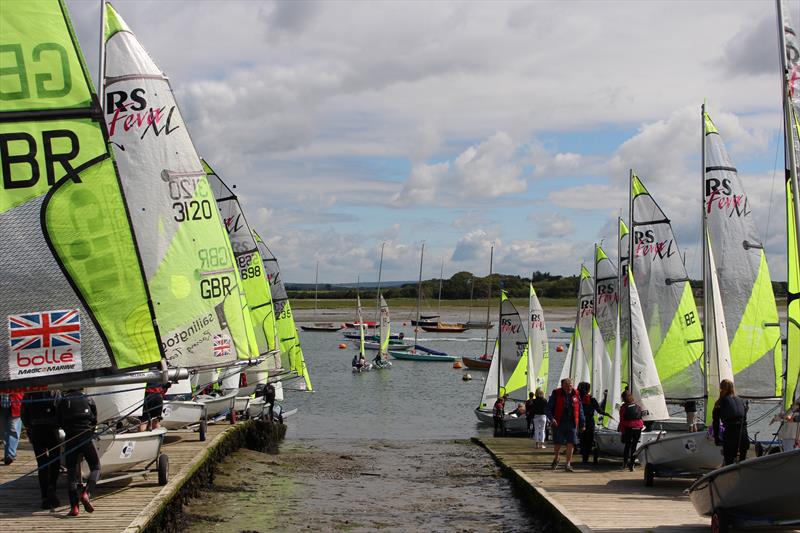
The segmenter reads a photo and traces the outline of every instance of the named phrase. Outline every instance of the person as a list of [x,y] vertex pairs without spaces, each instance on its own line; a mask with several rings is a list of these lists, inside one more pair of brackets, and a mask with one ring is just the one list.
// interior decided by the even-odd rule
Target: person
[[140,426],[140,431],[152,430],[160,427],[160,423],[163,411],[163,397],[171,383],[153,382],[146,384],[143,406],[142,422]]
[[526,415],[525,406],[523,403],[517,403],[514,410],[510,413],[509,412],[509,416],[516,417],[520,417]]
[[569,378],[561,380],[561,387],[554,390],[550,396],[547,407],[547,416],[553,428],[554,458],[550,468],[554,470],[558,467],[562,445],[566,445],[566,460],[565,471],[574,472],[571,463],[574,448],[577,443],[577,429],[584,430],[585,419],[580,399]]
[[783,451],[789,451],[800,447],[800,423],[800,400],[797,400],[782,417],[783,421],[780,431],[780,436],[782,443],[782,447]]
[[682,403],[686,414],[686,420],[689,432],[697,432],[697,409],[695,400],[687,400]]
[[588,463],[594,443],[595,425],[595,414],[602,416],[605,415],[596,399],[590,393],[590,384],[587,382],[581,382],[578,386],[578,392],[580,397],[585,420],[585,429],[580,432],[580,448],[583,464]]
[[22,423],[20,418],[23,393],[10,393],[8,394],[0,394],[0,430],[3,434],[4,448],[4,457],[3,461],[4,465],[10,465],[16,458],[16,454],[22,427]]
[[[728,465],[734,463],[738,457],[739,462],[744,460],[750,445],[747,430],[747,407],[744,401],[736,395],[734,385],[731,380],[724,379],[720,382],[719,397],[715,403],[712,412],[713,435],[717,445],[722,445],[723,450],[724,464]],[[721,422],[724,430],[719,426]]]
[[535,392],[529,392],[529,396],[525,403],[525,408],[527,428],[528,434],[533,438],[533,405],[535,398]]
[[504,419],[505,415],[505,397],[499,395],[493,406],[493,412],[494,434],[495,437],[501,436],[505,436],[506,432]]
[[37,472],[41,498],[41,509],[50,509],[61,506],[56,491],[60,468],[60,442],[56,412],[56,404],[59,397],[57,391],[41,391],[25,393],[21,410],[21,419],[28,431],[29,438],[35,454],[38,468]]
[[545,449],[545,429],[547,422],[547,401],[544,397],[544,392],[541,388],[537,388],[533,402],[530,409],[533,420],[533,430],[534,448]]
[[361,369],[363,365],[362,365],[359,357],[359,353],[353,356],[352,363],[351,362],[352,366],[353,367],[360,370]]
[[641,407],[636,403],[631,392],[626,389],[622,394],[622,404],[619,411],[619,421],[618,430],[622,433],[621,439],[624,445],[622,469],[627,467],[629,471],[633,471],[635,462],[635,454],[644,426]]
[[276,389],[272,383],[268,382],[264,389],[264,395],[265,405],[268,409],[267,414],[269,420],[273,422],[274,416],[274,407],[276,399]]
[[[94,509],[90,500],[100,475],[100,463],[98,453],[93,441],[95,424],[97,424],[97,410],[94,401],[80,389],[70,389],[65,392],[56,404],[56,413],[58,424],[65,432],[64,449],[65,447],[64,459],[67,470],[68,488],[70,507],[68,515],[75,517],[79,515],[78,502],[82,503],[85,511],[91,513]],[[81,470],[78,460],[80,455],[87,462],[90,470],[86,487],[78,486],[81,478]]]

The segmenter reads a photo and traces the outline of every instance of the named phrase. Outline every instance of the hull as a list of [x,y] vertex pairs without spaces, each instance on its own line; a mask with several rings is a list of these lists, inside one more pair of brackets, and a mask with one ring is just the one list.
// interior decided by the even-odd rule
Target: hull
[[440,322],[433,325],[422,325],[420,326],[424,331],[429,332],[437,332],[458,333],[466,331],[468,328],[466,324],[456,323],[444,323]]
[[470,321],[466,323],[467,329],[492,329],[494,325],[488,322],[480,322]]
[[491,359],[483,359],[479,357],[472,357],[462,356],[462,361],[464,365],[468,368],[482,370],[488,370],[491,365]]
[[715,445],[713,439],[709,438],[705,431],[663,436],[640,446],[637,453],[639,461],[644,465],[651,465],[655,475],[686,475],[699,474],[716,469],[722,464],[721,448]]
[[335,332],[343,329],[343,325],[340,324],[338,325],[331,323],[317,323],[312,325],[302,325],[300,326],[303,331],[331,332]]
[[[263,398],[258,398],[250,401],[246,412],[249,419],[250,418],[260,418],[264,412],[265,402]],[[273,411],[275,416],[282,414],[283,418],[285,419],[297,413],[297,408],[284,411],[280,403],[275,403]]]
[[205,418],[206,406],[200,402],[190,401],[166,400],[163,405],[163,409],[161,425],[165,428],[171,430],[183,429],[198,424]]
[[101,466],[101,475],[105,477],[109,474],[122,471],[130,470],[135,466],[141,463],[150,463],[155,461],[158,457],[164,436],[168,430],[162,427],[151,431],[116,434],[108,434],[102,435],[95,441],[97,448]]
[[[389,347],[390,350],[399,351],[403,351],[410,350],[413,346],[413,345],[400,342],[391,342],[390,340]],[[380,349],[380,344],[377,342],[365,342],[364,345],[365,350],[376,351]]]
[[418,321],[412,319],[411,322],[412,326],[427,327],[434,327],[438,324],[436,320],[422,320]]
[[257,385],[255,382],[254,384],[246,386],[247,387],[239,387],[237,395],[240,397],[248,397],[255,393],[256,387],[257,389]]
[[[613,431],[605,429],[597,429],[595,433],[595,444],[598,451],[601,455],[622,457],[625,444],[621,442],[621,433],[617,431]],[[661,431],[642,431],[638,446],[640,447],[648,443],[657,439],[661,435],[665,433]]]
[[[360,333],[353,333],[345,332],[344,337],[351,340],[360,340]],[[370,341],[375,342],[379,342],[380,339],[378,335],[370,334],[365,335],[365,342]],[[390,340],[401,340],[404,338],[404,334],[402,333],[395,333],[390,335]]]
[[228,411],[231,411],[234,407],[238,390],[234,390],[221,396],[198,396],[197,401],[204,404],[206,408],[206,419],[212,419]]
[[249,396],[236,396],[234,404],[234,410],[238,413],[244,412],[247,408],[251,399]]
[[[506,430],[512,433],[527,433],[528,430],[526,417],[513,417],[507,415],[504,419]],[[475,413],[478,420],[482,424],[492,426],[494,424],[492,412],[487,410],[475,409]]]
[[369,371],[373,368],[371,363],[367,363],[367,364],[363,366],[360,368],[353,366],[352,368],[352,372],[355,373],[360,373]]
[[373,321],[365,321],[361,323],[357,322],[345,322],[345,327],[348,328],[352,329],[356,329],[363,325],[369,328],[373,328],[377,326],[377,322]]
[[789,524],[800,523],[800,485],[797,481],[800,477],[800,448],[792,451],[779,453],[750,459],[712,471],[693,483],[689,490],[690,499],[698,513],[708,516],[718,513],[738,524],[748,523]]
[[394,358],[402,360],[437,362],[455,362],[457,357],[449,355],[441,355],[426,353],[415,353],[407,351],[399,351],[389,350],[389,354]]

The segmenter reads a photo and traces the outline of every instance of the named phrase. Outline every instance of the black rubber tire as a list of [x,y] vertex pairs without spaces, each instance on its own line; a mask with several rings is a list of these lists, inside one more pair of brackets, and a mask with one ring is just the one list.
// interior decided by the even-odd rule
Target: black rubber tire
[[198,431],[199,431],[199,439],[201,442],[206,440],[207,426],[207,421],[203,419],[200,423]]
[[161,487],[167,484],[169,479],[169,460],[168,455],[164,454],[160,454],[157,461],[158,483]]
[[730,524],[728,518],[721,511],[717,511],[712,515],[711,528],[713,533],[728,533],[730,530]]
[[655,470],[651,463],[646,463],[644,470],[644,482],[645,486],[650,487],[654,485],[655,474]]

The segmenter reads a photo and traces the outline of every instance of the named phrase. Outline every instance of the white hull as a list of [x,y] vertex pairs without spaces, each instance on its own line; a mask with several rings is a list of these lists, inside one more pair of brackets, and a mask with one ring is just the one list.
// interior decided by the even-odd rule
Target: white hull
[[[264,412],[265,402],[263,398],[258,398],[250,401],[247,410],[247,418],[260,418]],[[285,412],[280,404],[276,403],[274,407],[274,416],[277,417],[279,413],[282,413],[284,419],[297,413],[297,408],[286,411]]]
[[[613,431],[602,428],[598,428],[595,432],[595,445],[598,451],[602,455],[622,457],[625,445],[621,440],[621,433],[617,431]],[[638,446],[640,447],[647,443],[656,440],[659,436],[664,434],[664,432],[658,431],[642,431]]]
[[158,457],[165,433],[167,432],[166,428],[159,428],[151,431],[115,434],[102,434],[95,443],[97,447],[101,466],[101,474],[104,478],[113,473],[128,470],[140,463],[150,463],[155,461]]
[[176,430],[186,428],[200,423],[205,417],[206,407],[203,403],[192,401],[165,400],[163,404],[163,411],[161,425],[165,428],[171,430]]
[[246,386],[247,387],[239,387],[237,395],[240,397],[248,397],[255,393],[256,388],[258,384],[254,384]]
[[651,464],[656,475],[682,474],[698,474],[718,468],[723,462],[721,448],[715,445],[713,439],[708,436],[706,431],[690,433],[666,435],[641,445],[637,453],[639,461],[644,465]]
[[735,523],[764,523],[781,524],[800,523],[800,465],[800,449],[779,453],[750,459],[712,471],[693,483],[689,490],[690,500],[699,514],[707,516],[720,513]]
[[206,407],[206,418],[210,420],[224,413],[233,409],[238,389],[226,392],[223,396],[206,396],[202,395],[197,397],[197,401],[204,404]]
[[[527,421],[525,417],[514,417],[506,415],[504,419],[505,427],[508,432],[519,433],[526,433],[528,430],[527,425]],[[492,412],[478,409],[476,409],[475,412],[476,416],[480,423],[491,426],[493,427],[494,423]]]
[[238,413],[246,411],[251,400],[250,396],[237,396],[234,403],[234,410]]
[[372,368],[372,364],[370,363],[365,364],[367,365],[360,367],[362,368],[358,368],[354,366],[352,368],[352,372],[354,373],[358,373],[370,371]]

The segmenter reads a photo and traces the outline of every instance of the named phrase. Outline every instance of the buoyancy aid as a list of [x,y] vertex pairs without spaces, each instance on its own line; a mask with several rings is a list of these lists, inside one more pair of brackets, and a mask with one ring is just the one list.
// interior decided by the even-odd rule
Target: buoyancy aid
[[556,399],[553,417],[557,424],[561,424],[562,414],[565,408],[565,402],[569,401],[572,408],[572,413],[575,427],[579,427],[580,413],[580,399],[576,390],[573,389],[569,396],[569,400],[567,400],[567,394],[560,388],[555,390]]

